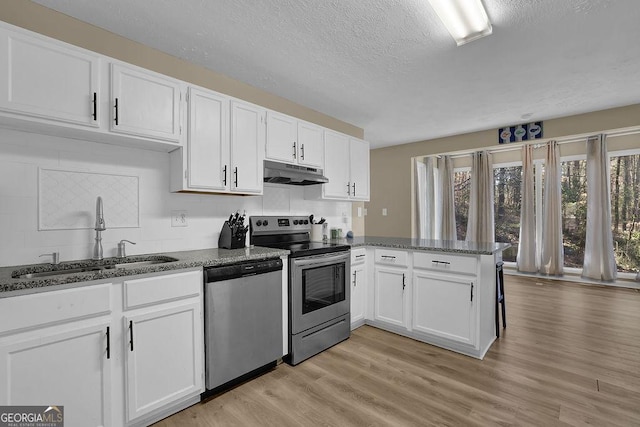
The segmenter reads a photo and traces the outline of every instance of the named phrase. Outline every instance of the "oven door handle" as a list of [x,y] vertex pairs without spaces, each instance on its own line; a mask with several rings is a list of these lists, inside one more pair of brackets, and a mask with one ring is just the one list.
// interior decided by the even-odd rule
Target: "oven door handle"
[[350,259],[350,253],[348,251],[337,254],[329,254],[307,257],[309,258],[299,258],[293,260],[293,264],[297,267],[305,267],[317,265],[327,265],[334,264],[342,262],[348,262]]

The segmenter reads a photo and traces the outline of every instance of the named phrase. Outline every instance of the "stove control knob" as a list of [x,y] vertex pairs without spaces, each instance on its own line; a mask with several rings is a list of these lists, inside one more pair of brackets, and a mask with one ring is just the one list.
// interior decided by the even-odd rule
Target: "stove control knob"
[[298,220],[293,220],[293,224],[296,225],[298,225]]
[[257,225],[258,227],[262,225],[262,221],[260,220],[259,219],[256,223],[256,227]]
[[310,222],[308,220],[304,220],[304,224],[306,225]]
[[268,221],[266,220],[263,221],[263,226],[267,226],[268,225]]

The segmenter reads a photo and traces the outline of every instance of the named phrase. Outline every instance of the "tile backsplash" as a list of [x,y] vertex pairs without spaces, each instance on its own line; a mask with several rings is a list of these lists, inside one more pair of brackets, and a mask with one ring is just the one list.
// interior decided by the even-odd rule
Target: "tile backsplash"
[[[114,210],[131,202],[116,191],[107,198],[103,195],[107,230],[102,233],[105,257],[116,255],[116,243],[124,238],[138,243],[128,248],[129,255],[217,247],[218,235],[224,221],[233,211],[246,212],[247,216],[287,214],[324,216],[329,224],[349,231],[351,225],[351,202],[305,201],[303,187],[265,184],[264,196],[243,196],[179,194],[169,192],[169,157],[163,153],[62,138],[0,128],[0,266],[6,266],[41,262],[40,254],[60,251],[61,261],[88,258],[92,255],[94,232],[92,228],[85,228],[88,220],[91,225],[95,219],[95,199],[92,193],[86,201],[90,206],[77,205],[66,212],[67,222],[76,212],[77,220],[66,224],[70,229],[39,229],[38,214],[39,170],[72,171],[72,180],[83,174],[129,177],[138,180],[138,211],[139,225],[132,228],[114,228],[119,221]],[[188,227],[171,227],[171,211],[187,211]],[[58,228],[48,225],[41,228]]]

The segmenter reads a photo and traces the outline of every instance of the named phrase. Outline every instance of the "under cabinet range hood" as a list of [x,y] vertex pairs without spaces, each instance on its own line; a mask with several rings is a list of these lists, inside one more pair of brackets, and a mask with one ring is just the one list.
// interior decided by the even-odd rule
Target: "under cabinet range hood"
[[264,182],[273,183],[303,186],[321,184],[330,182],[323,174],[323,169],[288,164],[265,160],[264,163]]

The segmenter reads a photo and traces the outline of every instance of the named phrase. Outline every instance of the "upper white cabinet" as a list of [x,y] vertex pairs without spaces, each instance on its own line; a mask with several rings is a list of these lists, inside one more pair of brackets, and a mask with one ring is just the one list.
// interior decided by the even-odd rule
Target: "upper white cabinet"
[[156,73],[136,67],[117,64],[111,64],[111,98],[113,110],[110,130],[114,132],[123,133],[136,136],[155,138],[170,141],[179,142],[181,129],[180,124],[180,105],[181,95],[179,82]]
[[322,127],[307,122],[301,121],[292,117],[272,111],[267,111],[267,120],[266,149],[265,159],[266,159],[318,168],[322,168],[323,164],[323,135],[324,131]]
[[80,49],[58,43],[51,43],[23,34],[10,31],[5,28],[0,28],[0,109],[10,112],[14,112],[38,118],[64,122],[89,127],[98,127],[100,123],[98,105],[101,99],[100,84],[100,56]]
[[231,149],[230,192],[261,194],[263,190],[263,185],[264,165],[263,167],[265,136],[265,110],[257,106],[236,100],[232,100],[231,105],[231,131],[230,135]]
[[369,187],[369,176],[370,170],[369,147],[368,142],[335,132],[327,130],[324,136],[325,167],[324,172],[329,181],[327,184],[323,184],[321,190],[311,187],[306,196],[313,198],[368,201],[370,196]]

